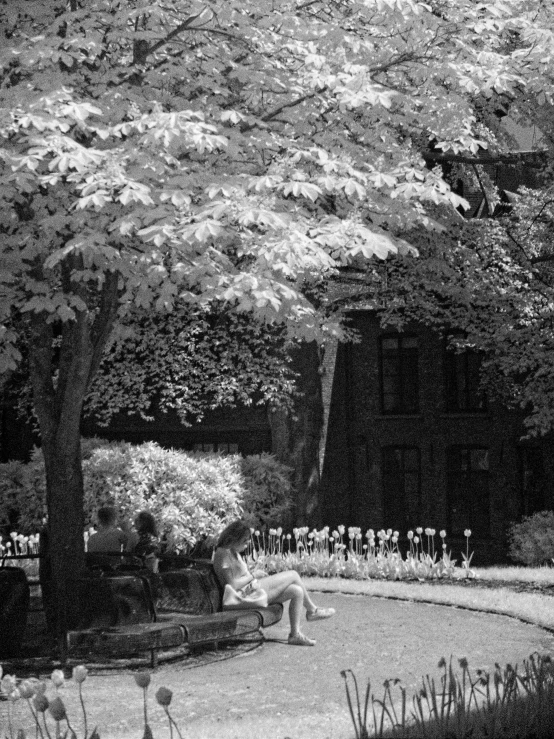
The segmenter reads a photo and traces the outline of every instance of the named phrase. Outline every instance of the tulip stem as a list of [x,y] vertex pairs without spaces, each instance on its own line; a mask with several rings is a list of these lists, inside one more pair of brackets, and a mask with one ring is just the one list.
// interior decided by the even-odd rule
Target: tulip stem
[[11,739],[13,739],[13,728],[12,724],[11,707],[11,703],[12,702],[8,703],[8,711],[7,709],[8,719],[9,731]]
[[52,739],[52,738],[48,729],[45,712],[43,712],[43,718],[44,728],[48,739]]
[[85,705],[82,693],[82,683],[79,683],[79,696],[82,709],[84,724],[84,739],[87,739],[88,734],[87,723],[87,717]]
[[180,738],[181,739],[183,739],[182,735],[177,724],[171,716],[167,707],[165,707],[165,710],[169,721],[170,729],[170,739],[172,739],[173,735],[173,726],[174,726],[177,733]]
[[37,736],[39,732],[40,733],[41,739],[44,739],[44,735],[41,727],[40,726],[39,720],[37,714],[34,710],[30,699],[27,699],[27,703],[35,721],[36,726],[37,730]]

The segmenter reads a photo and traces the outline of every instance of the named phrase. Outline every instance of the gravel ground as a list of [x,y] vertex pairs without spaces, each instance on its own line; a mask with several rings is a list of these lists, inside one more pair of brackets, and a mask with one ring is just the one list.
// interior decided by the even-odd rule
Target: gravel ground
[[[441,657],[468,658],[471,670],[494,668],[494,663],[520,663],[534,651],[553,653],[554,635],[537,626],[526,624],[505,616],[468,611],[457,608],[358,595],[319,593],[316,599],[319,604],[336,608],[338,614],[331,620],[307,624],[304,631],[318,640],[314,648],[289,647],[286,643],[288,621],[286,614],[282,622],[266,630],[267,641],[260,647],[205,654],[202,659],[163,665],[154,673],[149,691],[150,723],[155,737],[169,737],[167,721],[161,708],[155,704],[153,694],[162,684],[174,692],[171,710],[184,736],[196,739],[265,739],[352,739],[354,734],[347,707],[341,670],[352,668],[364,686],[369,677],[375,697],[382,698],[383,680],[398,677],[411,695],[425,673],[440,675],[437,664]],[[90,714],[89,723],[98,724],[102,739],[129,739],[142,736],[141,694],[130,671],[89,676],[83,687]],[[77,694],[71,682],[62,690],[72,715],[78,716]],[[5,706],[0,705],[0,717]]]

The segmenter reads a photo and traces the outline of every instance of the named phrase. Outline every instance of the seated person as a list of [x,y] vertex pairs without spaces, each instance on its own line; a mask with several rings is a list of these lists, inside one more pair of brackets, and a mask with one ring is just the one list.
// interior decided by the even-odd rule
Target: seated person
[[117,513],[115,508],[110,506],[106,506],[99,509],[97,513],[97,518],[98,524],[96,533],[92,534],[89,538],[87,548],[88,553],[92,553],[121,552],[127,543],[127,535],[116,525],[117,519]]
[[297,571],[286,571],[268,576],[264,571],[258,570],[250,572],[241,554],[248,546],[251,540],[250,527],[244,522],[240,520],[231,523],[220,534],[213,561],[214,570],[223,587],[228,584],[240,593],[248,593],[248,588],[257,587],[267,592],[268,605],[289,601],[290,634],[288,638],[288,644],[300,646],[314,646],[316,641],[301,633],[300,626],[302,608],[306,609],[306,621],[314,621],[331,617],[335,613],[334,609],[317,607],[308,593]]
[[158,573],[158,556],[160,547],[156,522],[154,517],[149,511],[140,511],[135,518],[135,528],[137,536],[132,550],[135,555],[142,557],[146,567],[154,573]]

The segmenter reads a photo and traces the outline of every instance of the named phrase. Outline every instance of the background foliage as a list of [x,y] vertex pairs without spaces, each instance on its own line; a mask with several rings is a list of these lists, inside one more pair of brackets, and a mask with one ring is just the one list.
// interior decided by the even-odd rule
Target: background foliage
[[[95,510],[107,503],[115,505],[124,516],[131,518],[140,510],[149,509],[156,517],[169,549],[187,550],[204,537],[216,536],[226,523],[244,514],[253,526],[268,525],[287,512],[291,504],[289,470],[268,454],[246,457],[201,453],[192,453],[163,448],[151,441],[137,446],[124,442],[111,442],[96,439],[83,439],[83,464],[85,495],[85,518],[87,526],[95,523]],[[46,505],[46,494],[43,457],[40,449],[36,449],[29,463],[12,462],[0,466],[0,526],[15,522],[14,516],[18,517],[17,525],[22,533],[34,533],[41,527]]]

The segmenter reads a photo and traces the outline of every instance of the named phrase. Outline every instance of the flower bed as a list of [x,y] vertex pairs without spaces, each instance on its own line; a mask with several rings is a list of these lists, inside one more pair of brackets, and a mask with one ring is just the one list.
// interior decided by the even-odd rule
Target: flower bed
[[466,528],[466,552],[461,552],[461,565],[447,550],[445,530],[439,531],[440,547],[436,547],[436,529],[418,527],[415,531],[409,531],[407,535],[409,549],[403,556],[399,547],[399,532],[382,529],[376,533],[370,528],[365,535],[366,543],[359,527],[338,526],[332,533],[328,527],[310,531],[307,527],[295,528],[292,534],[283,534],[282,529],[270,529],[268,536],[253,529],[249,560],[270,574],[287,570],[295,570],[304,576],[337,577],[360,579],[425,580],[475,578],[475,572],[469,568],[473,556],[469,551],[470,530]]

